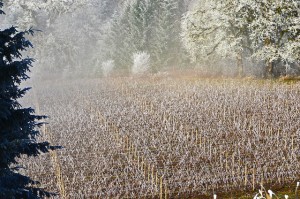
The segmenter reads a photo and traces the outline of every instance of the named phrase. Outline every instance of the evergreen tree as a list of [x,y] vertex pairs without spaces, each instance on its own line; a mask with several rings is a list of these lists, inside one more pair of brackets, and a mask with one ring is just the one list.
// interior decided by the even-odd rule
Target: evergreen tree
[[125,3],[119,15],[115,15],[115,17],[111,22],[111,27],[107,44],[109,51],[108,58],[116,61],[116,65],[119,67],[121,66],[125,68],[133,64],[131,59],[132,55],[138,52],[146,52],[150,53],[152,59],[151,60],[152,71],[159,70],[159,67],[169,67],[175,64],[179,64],[182,57],[182,53],[183,49],[181,45],[180,36],[181,27],[180,26],[180,21],[182,12],[179,8],[179,0],[134,0]]
[[156,4],[158,5],[156,10],[154,22],[155,24],[153,28],[153,35],[151,44],[152,44],[151,52],[154,58],[155,65],[162,67],[169,67],[180,62],[178,59],[180,59],[181,55],[180,34],[180,15],[178,1],[176,0],[161,0]]
[[116,66],[120,69],[125,69],[130,70],[129,66],[131,65],[131,58],[132,54],[131,43],[129,33],[130,35],[130,28],[128,22],[128,17],[130,14],[130,7],[131,6],[127,5],[124,10],[121,14],[116,12],[115,12],[111,21],[110,22],[110,26],[109,30],[105,39],[105,43],[107,47],[105,50],[107,60],[108,59],[110,59],[115,60]]
[[[28,79],[27,73],[29,72],[32,65],[33,59],[29,58],[23,59],[21,53],[33,45],[25,38],[25,34],[33,34],[32,29],[24,32],[20,32],[14,27],[12,27],[4,30],[0,30],[0,198],[4,198],[8,199],[13,198],[36,198],[49,197],[51,194],[43,189],[33,186],[39,182],[34,181],[28,177],[18,173],[18,167],[14,166],[18,164],[17,159],[21,157],[24,154],[28,156],[36,156],[40,154],[56,148],[49,145],[48,142],[39,143],[36,139],[39,134],[37,128],[43,124],[38,121],[46,117],[34,115],[34,110],[31,108],[22,108],[17,100],[25,95],[29,88],[21,89],[20,87],[20,83]],[[0,14],[5,14],[1,9],[4,3],[0,0]]]
[[133,0],[135,1],[125,3],[123,9],[114,15],[111,21],[111,26],[109,35],[106,44],[110,48],[107,53],[109,59],[115,60],[118,67],[125,68],[129,71],[133,63],[131,59],[134,53],[144,51],[148,51],[150,44],[149,44],[151,36],[151,28],[153,15],[153,11],[152,7],[153,1],[141,0]]

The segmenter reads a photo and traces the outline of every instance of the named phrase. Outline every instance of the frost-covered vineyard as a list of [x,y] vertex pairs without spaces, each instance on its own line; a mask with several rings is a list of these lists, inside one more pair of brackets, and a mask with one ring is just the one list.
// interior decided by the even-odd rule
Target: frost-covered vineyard
[[50,116],[44,136],[53,143],[64,146],[65,149],[24,163],[29,169],[29,174],[41,180],[48,189],[56,191],[66,198],[171,198],[207,195],[211,197],[212,193],[229,192],[233,190],[256,190],[261,183],[273,186],[294,183],[300,176],[300,84],[280,84],[272,82],[249,81],[227,80],[184,80],[180,79],[156,80],[150,79],[111,79],[74,82],[55,83],[48,87],[35,85],[36,96],[35,105],[39,106],[40,112]]

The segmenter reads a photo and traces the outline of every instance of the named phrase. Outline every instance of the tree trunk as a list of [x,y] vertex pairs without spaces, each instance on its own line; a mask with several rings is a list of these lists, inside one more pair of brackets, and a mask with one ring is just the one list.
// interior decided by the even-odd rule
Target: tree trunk
[[238,77],[243,77],[244,75],[244,67],[243,62],[242,55],[240,52],[237,57],[237,65],[238,73]]
[[266,73],[265,77],[271,78],[269,77],[274,77],[274,65],[273,61],[268,61],[266,65],[266,70],[264,71],[266,71],[265,75]]

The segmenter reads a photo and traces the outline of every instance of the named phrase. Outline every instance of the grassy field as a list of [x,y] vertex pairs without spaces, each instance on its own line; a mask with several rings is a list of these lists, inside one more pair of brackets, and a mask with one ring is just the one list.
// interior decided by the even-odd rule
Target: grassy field
[[281,81],[246,79],[201,79],[194,77],[142,77],[140,78],[116,78],[53,82],[49,82],[34,86],[34,92],[22,103],[30,105],[34,104],[39,113],[49,115],[49,124],[42,129],[43,138],[57,145],[63,145],[64,149],[36,159],[25,160],[23,165],[29,169],[24,172],[40,180],[45,187],[60,194],[60,198],[212,198],[214,192],[221,198],[253,198],[262,183],[266,189],[271,189],[283,199],[283,194],[289,194],[292,199],[296,184],[300,177],[300,82],[287,80]]

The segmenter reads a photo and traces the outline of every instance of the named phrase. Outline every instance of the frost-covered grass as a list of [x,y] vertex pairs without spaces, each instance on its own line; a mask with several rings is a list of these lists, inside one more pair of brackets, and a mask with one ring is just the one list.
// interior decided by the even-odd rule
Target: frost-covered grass
[[[41,113],[51,115],[45,136],[52,135],[51,142],[66,147],[57,153],[58,161],[45,157],[39,161],[25,162],[30,173],[41,179],[45,186],[60,191],[65,190],[64,194],[68,198],[92,197],[99,198],[113,198],[163,197],[196,198],[200,195],[211,199],[214,193],[220,196],[224,193],[253,192],[259,189],[261,183],[275,192],[281,186],[294,184],[300,179],[300,83],[289,84],[269,81],[222,79],[159,79],[145,78],[141,79],[117,78],[119,79],[59,82],[60,86],[44,87],[42,85],[36,86],[37,99]],[[57,167],[61,168],[62,181],[48,181],[49,176],[57,175]],[[49,166],[38,170],[36,166],[46,161]],[[44,174],[49,174],[47,178],[43,179]]]
[[[238,191],[234,192],[226,193],[218,195],[218,198],[227,199],[239,198],[240,199],[258,199],[271,197],[272,194],[272,198],[287,199],[294,199],[298,196],[298,198],[300,193],[299,189],[296,189],[296,187],[297,183],[291,183],[293,184],[283,186],[283,185],[274,189],[276,189],[276,192],[273,192],[274,188],[274,186],[272,190],[270,189],[266,189],[265,187],[261,187],[260,189],[246,193],[242,191]],[[201,198],[200,196],[199,199]]]

